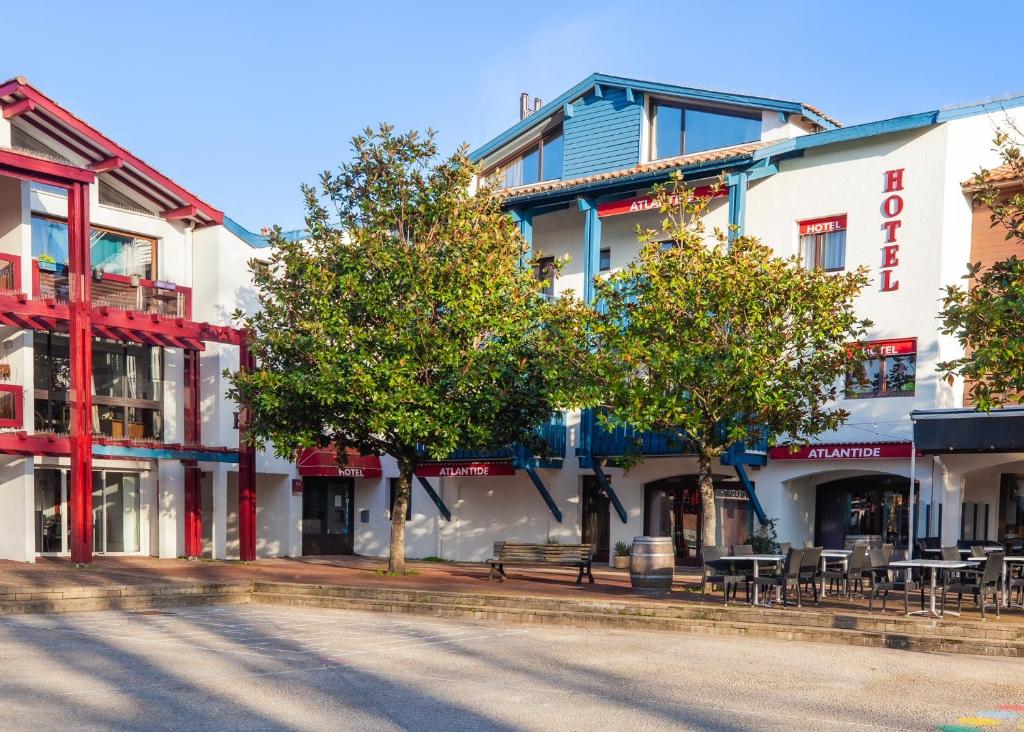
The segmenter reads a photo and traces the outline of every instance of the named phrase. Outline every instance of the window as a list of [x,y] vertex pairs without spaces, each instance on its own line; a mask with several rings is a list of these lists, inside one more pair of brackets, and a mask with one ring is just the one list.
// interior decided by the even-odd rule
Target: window
[[[99,268],[107,273],[153,279],[156,272],[155,262],[156,240],[95,227],[91,230],[91,263],[93,268]],[[32,216],[32,256],[37,259],[46,257],[59,264],[68,264],[68,235],[67,222],[38,216]]]
[[655,160],[756,141],[761,138],[761,117],[759,113],[727,112],[657,103],[652,106],[650,145],[650,159]]
[[494,183],[496,174],[501,171],[500,185],[505,188],[528,185],[547,180],[556,180],[562,177],[564,154],[564,140],[561,127],[554,132],[546,136],[538,143],[517,154],[483,175]]
[[538,260],[534,267],[534,273],[536,280],[545,282],[540,293],[551,299],[554,295],[555,263],[555,257],[543,257]]
[[916,338],[904,340],[879,341],[866,344],[869,357],[857,367],[847,380],[847,388],[850,398],[898,397],[915,395],[916,377]]
[[605,272],[609,271],[611,267],[610,258],[611,251],[610,248],[604,248],[600,250],[599,272]]
[[0,385],[0,427],[14,427],[19,428],[23,427],[22,411],[23,395],[23,391],[21,386],[13,385]]
[[[93,339],[93,431],[110,437],[152,440],[162,440],[162,349],[158,347]],[[68,336],[57,333],[37,333],[34,342],[35,430],[67,433],[70,427],[69,400],[70,369]]]
[[804,221],[799,223],[800,231],[800,252],[803,265],[809,269],[819,269],[827,271],[840,271],[845,269],[845,259],[847,218],[844,214],[835,216]]
[[[391,478],[389,481],[389,511],[388,515],[390,520],[394,507],[398,484],[398,478]],[[411,511],[411,485],[410,487],[410,494],[408,503],[406,509],[405,521],[410,521],[412,516]]]

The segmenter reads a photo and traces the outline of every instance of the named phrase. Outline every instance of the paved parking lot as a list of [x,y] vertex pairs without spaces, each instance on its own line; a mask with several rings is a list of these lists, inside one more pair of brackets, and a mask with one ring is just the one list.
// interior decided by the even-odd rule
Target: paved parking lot
[[442,729],[447,730],[582,729],[929,729],[1008,704],[1024,704],[1024,662],[1012,660],[930,655],[880,649],[641,632],[521,627],[357,612],[236,605],[139,612],[110,612],[0,618],[0,726],[4,729]]

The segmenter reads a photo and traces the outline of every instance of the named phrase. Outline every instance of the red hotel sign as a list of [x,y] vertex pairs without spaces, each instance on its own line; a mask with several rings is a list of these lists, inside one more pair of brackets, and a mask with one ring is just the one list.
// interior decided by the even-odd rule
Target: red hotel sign
[[509,462],[453,462],[451,463],[430,463],[421,465],[416,471],[416,475],[420,477],[482,477],[511,476],[515,475],[515,467]]
[[800,235],[824,234],[847,229],[847,214],[833,216],[800,222]]
[[899,192],[903,190],[903,180],[904,168],[887,170],[884,174],[884,182],[883,193],[890,194],[882,201],[881,210],[883,219],[882,228],[884,232],[884,236],[882,249],[881,280],[880,290],[884,292],[893,291],[899,289],[899,282],[893,278],[895,269],[899,264],[899,247],[897,231],[902,224],[900,216],[904,208],[904,200]]
[[770,460],[835,460],[909,458],[911,455],[911,443],[905,443],[843,444],[820,444],[801,447],[794,451],[785,446],[770,447],[769,454]]
[[911,355],[917,353],[917,348],[916,339],[912,338],[911,339],[889,340],[868,342],[864,344],[865,350],[870,354],[877,357],[882,357],[904,355]]
[[[598,217],[605,217],[617,215],[638,213],[646,211],[658,211],[659,207],[654,196],[639,196],[597,204]],[[728,195],[728,189],[724,186],[719,187],[717,191],[713,191],[711,186],[701,186],[691,190],[691,197],[709,197],[716,198]],[[673,195],[672,200],[673,206],[679,202]]]

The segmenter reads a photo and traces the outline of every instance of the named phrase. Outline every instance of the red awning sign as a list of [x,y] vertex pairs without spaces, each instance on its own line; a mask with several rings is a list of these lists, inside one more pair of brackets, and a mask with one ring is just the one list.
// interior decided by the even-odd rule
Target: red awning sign
[[845,460],[910,458],[912,446],[910,442],[901,443],[873,443],[821,444],[805,446],[793,451],[788,446],[778,446],[770,448],[768,457],[772,460]]
[[383,475],[380,460],[376,455],[364,456],[353,450],[348,450],[346,454],[347,462],[346,466],[339,466],[336,457],[336,450],[332,447],[326,448],[307,448],[300,452],[297,464],[300,475],[304,477],[339,477],[362,478],[379,478]]
[[[617,215],[638,213],[646,211],[659,211],[659,206],[653,196],[638,196],[597,204],[598,217],[605,217]],[[719,187],[717,191],[713,191],[711,186],[701,186],[691,190],[691,198],[700,197],[709,197],[716,198],[728,195],[728,189],[724,186]],[[678,203],[677,197],[673,196],[672,200],[673,206]]]
[[800,235],[819,234],[823,234],[847,229],[847,214],[837,215],[799,222],[800,231]]
[[915,354],[917,350],[916,345],[916,338],[907,339],[876,341],[865,343],[865,350],[871,354],[879,357]]
[[509,462],[438,462],[423,464],[417,469],[416,475],[420,477],[482,477],[511,476],[515,475],[515,467]]

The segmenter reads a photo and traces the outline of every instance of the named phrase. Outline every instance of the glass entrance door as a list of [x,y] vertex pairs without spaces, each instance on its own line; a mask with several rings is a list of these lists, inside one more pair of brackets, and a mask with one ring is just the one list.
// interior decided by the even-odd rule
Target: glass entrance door
[[582,501],[582,543],[593,544],[595,548],[593,561],[608,563],[610,550],[610,501],[605,491],[601,489],[593,476],[584,476],[583,480]]
[[140,551],[140,476],[135,473],[125,473],[110,471],[93,471],[93,545],[95,553],[134,553]]
[[35,551],[39,553],[59,553],[66,550],[67,524],[66,519],[66,471],[37,467],[34,473],[35,504],[34,509]]
[[353,554],[353,525],[352,506],[354,498],[354,484],[352,479],[308,477],[304,479],[302,537],[304,555]]

